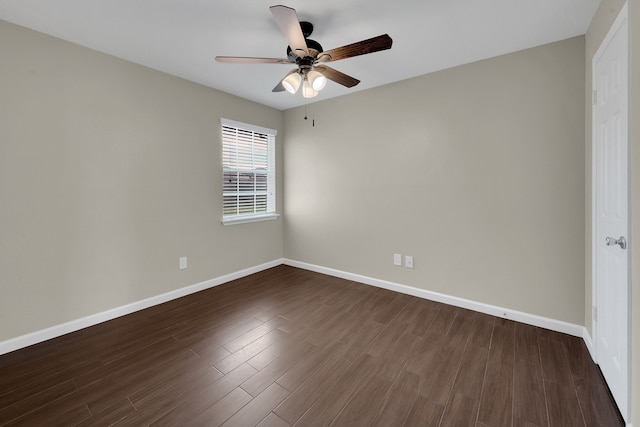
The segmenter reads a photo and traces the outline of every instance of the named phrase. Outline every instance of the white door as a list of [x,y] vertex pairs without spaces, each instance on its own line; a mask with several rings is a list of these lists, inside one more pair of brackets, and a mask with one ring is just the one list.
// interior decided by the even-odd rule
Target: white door
[[628,419],[629,290],[628,273],[628,70],[628,46],[627,8],[626,4],[594,58],[593,68],[594,100],[593,117],[595,182],[594,209],[595,303],[595,346],[597,361],[624,418]]

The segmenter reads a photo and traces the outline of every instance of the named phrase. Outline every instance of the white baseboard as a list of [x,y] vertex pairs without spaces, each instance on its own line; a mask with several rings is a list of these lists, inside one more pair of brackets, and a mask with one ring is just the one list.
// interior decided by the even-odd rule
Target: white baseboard
[[476,311],[495,316],[509,319],[519,322],[532,325],[575,336],[584,338],[586,331],[583,326],[500,307],[439,293],[374,278],[289,259],[284,259],[283,264],[304,269],[386,289],[426,299]]
[[588,331],[585,326],[585,328],[583,328],[583,332],[582,337],[584,341],[592,359],[595,363],[597,363],[596,359],[595,348],[592,337],[591,336]]
[[578,325],[465,299],[383,280],[284,258],[253,267],[205,281],[99,313],[0,342],[0,355],[113,319],[156,305],[166,302],[240,278],[283,264],[386,289],[410,295],[472,310],[556,331],[583,338],[593,358],[594,355],[592,341],[585,327]]
[[240,278],[283,264],[282,258],[273,261],[208,280],[192,285],[135,302],[99,313],[37,331],[0,342],[0,355],[41,342],[72,332],[129,314],[152,306],[160,304]]

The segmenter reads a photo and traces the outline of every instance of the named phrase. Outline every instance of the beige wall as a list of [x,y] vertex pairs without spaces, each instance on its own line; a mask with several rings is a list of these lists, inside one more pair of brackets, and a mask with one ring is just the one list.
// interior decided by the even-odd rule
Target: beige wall
[[[282,131],[283,114],[281,112],[0,21],[0,288],[0,341],[100,312],[282,257],[282,220],[222,227],[219,117],[248,122]],[[178,271],[178,257],[188,255],[189,269]],[[282,207],[282,188],[280,184],[278,204]],[[282,151],[279,143],[278,164],[282,164]]]
[[[629,114],[630,120],[630,155],[631,223],[630,238],[631,292],[630,310],[631,316],[631,417],[628,421],[636,425],[640,424],[640,326],[640,289],[640,275],[636,272],[640,267],[640,241],[635,241],[634,236],[640,235],[640,194],[637,190],[640,186],[640,133],[640,120],[638,120],[640,108],[640,19],[640,3],[636,0],[631,0],[629,4],[630,88],[629,98],[630,106]],[[585,293],[587,297],[585,308],[586,327],[591,334],[593,326],[591,316],[592,295],[591,222],[591,158],[591,134],[592,118],[591,103],[587,101],[585,110],[586,132],[585,144],[586,150],[585,178],[587,193],[585,209],[587,219],[585,245],[586,267]],[[625,2],[621,0],[602,0],[585,37],[586,41],[585,69],[586,73],[585,88],[588,95],[591,91],[591,74],[592,59]]]
[[[584,37],[578,37],[310,105],[307,112],[316,122],[305,121],[302,107],[285,112],[285,257],[297,260],[578,324],[584,323],[584,62]],[[414,270],[393,266],[393,252],[416,257]]]

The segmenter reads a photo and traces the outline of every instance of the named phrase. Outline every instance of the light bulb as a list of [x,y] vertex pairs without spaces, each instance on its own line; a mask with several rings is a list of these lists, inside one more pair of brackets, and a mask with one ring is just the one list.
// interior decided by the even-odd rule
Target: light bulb
[[290,74],[283,79],[282,84],[286,91],[292,94],[296,93],[300,85],[301,81],[301,76],[296,72]]

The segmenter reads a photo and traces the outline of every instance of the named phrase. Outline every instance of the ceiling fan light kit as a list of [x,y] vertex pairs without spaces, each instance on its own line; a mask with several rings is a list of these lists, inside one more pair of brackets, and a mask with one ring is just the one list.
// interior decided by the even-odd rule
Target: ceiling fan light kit
[[325,87],[327,80],[320,72],[313,70],[304,70],[301,72],[294,70],[283,79],[281,83],[285,90],[294,95],[298,90],[302,82],[302,91],[303,97],[308,98],[316,96],[320,90],[321,90]]
[[360,81],[323,64],[325,63],[389,49],[392,45],[392,39],[386,34],[337,48],[324,51],[321,45],[314,40],[308,38],[313,31],[313,24],[305,21],[299,22],[295,9],[280,5],[269,7],[281,31],[289,44],[287,51],[287,58],[231,57],[218,55],[215,59],[219,62],[234,63],[247,63],[296,64],[298,68],[291,70],[278,84],[272,92],[286,91],[294,95],[302,84],[302,95],[306,98],[317,96],[319,91],[325,87],[328,79],[348,88],[357,85]]

